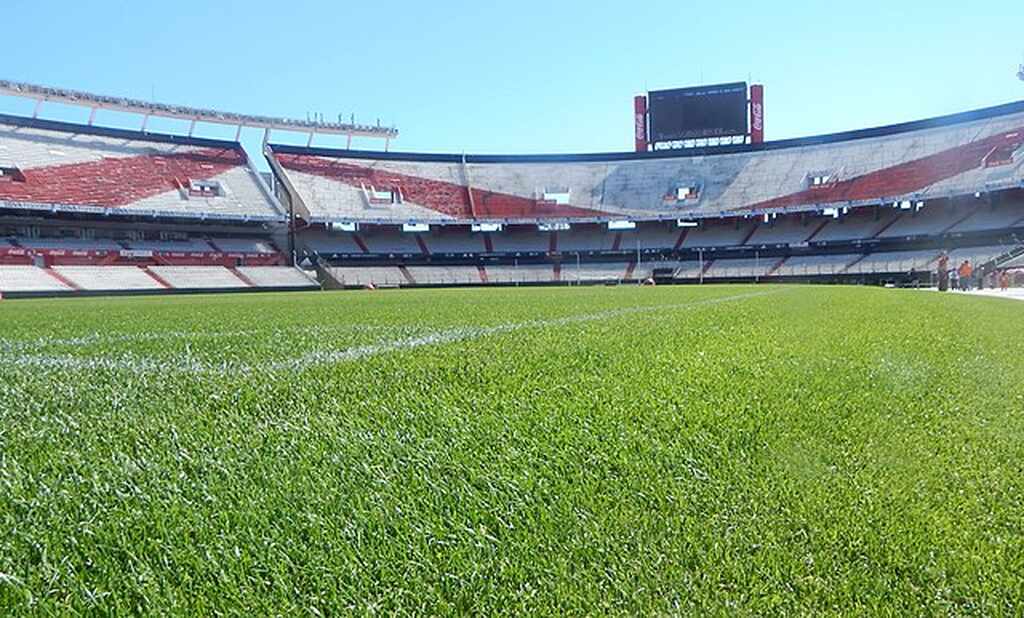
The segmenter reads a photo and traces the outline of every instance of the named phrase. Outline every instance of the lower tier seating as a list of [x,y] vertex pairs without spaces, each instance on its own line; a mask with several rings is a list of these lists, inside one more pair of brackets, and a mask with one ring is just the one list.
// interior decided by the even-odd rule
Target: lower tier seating
[[0,293],[17,292],[68,292],[74,289],[61,281],[45,268],[33,266],[9,265],[0,265]]
[[777,276],[812,276],[840,274],[851,264],[860,259],[861,254],[840,254],[836,255],[806,256],[796,256],[788,258],[772,273]]
[[76,285],[78,289],[98,291],[139,290],[156,290],[165,289],[163,285],[147,273],[143,268],[131,266],[59,266],[52,269]]
[[320,288],[319,283],[312,277],[297,268],[272,266],[268,267],[238,267],[236,271],[255,287],[264,288]]
[[172,287],[178,289],[225,289],[250,287],[242,279],[233,273],[228,268],[217,266],[155,266],[148,269]]

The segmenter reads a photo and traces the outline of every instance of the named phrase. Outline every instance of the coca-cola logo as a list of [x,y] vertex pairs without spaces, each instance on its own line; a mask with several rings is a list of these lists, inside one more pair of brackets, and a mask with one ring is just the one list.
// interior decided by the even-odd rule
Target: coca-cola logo
[[763,129],[763,105],[760,103],[752,103],[752,122],[754,130],[759,131]]
[[646,129],[645,116],[641,113],[637,113],[635,116],[635,134],[636,140],[642,141],[646,139]]

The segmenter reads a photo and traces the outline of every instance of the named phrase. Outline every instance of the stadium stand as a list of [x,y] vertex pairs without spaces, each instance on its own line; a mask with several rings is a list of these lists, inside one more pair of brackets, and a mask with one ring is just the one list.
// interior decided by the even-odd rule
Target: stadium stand
[[13,172],[0,185],[0,209],[54,209],[64,212],[91,212],[118,211],[180,217],[284,221],[284,215],[249,163],[244,151],[237,143],[143,133],[0,115],[0,166]]
[[383,254],[410,255],[426,255],[430,252],[424,250],[425,245],[420,245],[415,234],[407,233],[397,230],[379,229],[377,234],[373,232],[361,234],[362,240],[370,253]]
[[411,283],[402,273],[398,267],[390,266],[377,267],[365,266],[363,267],[349,267],[329,268],[328,271],[335,281],[344,286],[360,286],[373,285],[379,287],[396,287],[402,285],[410,285]]
[[817,243],[837,242],[872,239],[896,222],[903,213],[897,209],[891,208],[864,208],[853,210],[847,214],[830,220],[819,232],[809,239]]
[[968,260],[976,266],[990,262],[1001,256],[1007,254],[1017,247],[1014,245],[999,245],[997,246],[989,246],[962,248],[954,249],[948,252],[950,264],[959,264],[964,260]]
[[218,252],[207,241],[198,239],[188,239],[190,240],[164,241],[130,240],[124,243],[129,250],[150,251],[165,253],[213,253]]
[[474,266],[410,266],[405,269],[417,285],[474,285],[486,282],[481,277],[480,269]]
[[[742,146],[641,153],[552,156],[485,156],[366,152],[271,145],[270,162],[300,216],[308,221],[356,220],[386,222],[431,221],[439,223],[475,219],[527,222],[553,218],[581,221],[626,218],[641,220],[820,210],[827,206],[848,208],[906,201],[917,201],[1018,187],[1023,179],[1019,157],[991,158],[992,151],[1016,152],[1024,142],[1024,104],[1018,103],[932,120],[834,135],[769,143],[755,148]],[[809,182],[815,177],[828,179],[816,184]],[[680,189],[690,190],[680,199]]]
[[557,248],[557,232],[539,232],[535,227],[531,229],[529,226],[515,226],[510,228],[504,233],[492,235],[492,241],[495,252],[514,254],[519,253],[547,253],[552,245],[552,237],[554,237],[554,243]]
[[153,266],[148,269],[160,280],[165,282],[172,288],[183,290],[206,289],[231,289],[252,287],[247,282],[229,269],[221,266]]
[[142,268],[135,266],[54,266],[53,271],[58,273],[64,278],[74,283],[78,290],[102,292],[148,290],[158,291],[166,289],[161,283]]
[[702,220],[700,227],[692,228],[686,235],[681,247],[687,249],[722,247],[743,245],[755,232],[758,223],[748,220],[734,218],[719,220]]
[[949,231],[956,233],[974,232],[997,229],[1006,229],[1019,227],[1024,228],[1024,208],[1020,208],[1021,204],[1015,204],[1011,203],[992,207],[984,206],[974,210],[973,214],[953,226]]
[[48,269],[27,265],[0,265],[0,292],[7,294],[13,292],[68,292],[75,289],[51,273]]
[[118,251],[125,248],[111,239],[98,239],[56,238],[19,238],[15,240],[20,247],[32,250],[56,250],[79,251]]
[[955,208],[950,205],[940,203],[935,205],[930,205],[917,212],[908,212],[904,213],[888,227],[877,234],[876,238],[914,237],[938,235],[951,228],[971,216],[973,212],[968,210]]
[[296,268],[273,266],[263,266],[249,267],[241,266],[236,269],[237,273],[247,282],[254,287],[265,289],[281,288],[296,289],[317,289],[321,286],[313,277]]
[[98,291],[121,291],[150,290],[157,291],[166,289],[157,279],[153,277],[143,268],[132,266],[56,266],[53,270],[75,285],[79,290]]
[[846,133],[768,143],[636,153],[487,156],[370,152],[269,145],[265,154],[274,176],[264,183],[238,143],[108,129],[0,115],[0,262],[7,271],[0,283],[4,293],[171,292],[181,290],[314,289],[320,284],[287,263],[315,269],[326,287],[609,283],[652,278],[677,282],[792,279],[886,283],[934,268],[939,252],[980,264],[1012,258],[1024,245],[1024,110],[1023,102],[946,117]]
[[757,225],[754,231],[746,241],[746,245],[754,246],[777,245],[789,245],[805,242],[817,228],[809,222],[795,217],[781,217],[773,220],[769,223]]
[[713,260],[709,261],[688,260],[678,262],[673,273],[673,278],[677,280],[696,280],[700,279],[713,263]]
[[617,282],[627,279],[626,275],[630,265],[626,263],[600,263],[582,264],[578,267],[573,264],[566,264],[561,267],[561,281],[600,282]]
[[765,278],[773,268],[781,262],[782,258],[768,259],[746,259],[717,259],[712,262],[705,273],[705,278],[716,279],[738,279]]
[[488,265],[486,269],[488,280],[492,283],[549,283],[561,279],[556,277],[554,267],[550,264],[519,264],[517,265]]
[[270,254],[277,253],[277,249],[267,241],[259,239],[229,238],[218,238],[209,238],[207,242],[215,251],[225,253],[264,254]]
[[913,270],[922,271],[929,269],[934,261],[938,258],[940,252],[936,250],[920,250],[918,251],[901,251],[878,253],[865,255],[862,259],[848,266],[844,272],[862,274],[891,273],[906,273]]
[[773,276],[786,277],[799,277],[832,276],[843,273],[847,267],[862,258],[862,254],[837,254],[831,255],[796,256],[787,258],[774,272]]

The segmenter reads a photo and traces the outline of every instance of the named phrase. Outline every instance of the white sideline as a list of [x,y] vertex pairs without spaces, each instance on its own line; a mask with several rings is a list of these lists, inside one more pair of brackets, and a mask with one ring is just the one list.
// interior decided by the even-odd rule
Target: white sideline
[[[205,363],[193,358],[180,358],[173,360],[159,360],[126,355],[119,357],[96,357],[65,355],[44,355],[22,354],[6,357],[0,354],[0,366],[33,367],[48,369],[123,370],[136,373],[181,374],[250,375],[254,373],[287,371],[298,372],[314,367],[431,345],[438,345],[528,329],[533,329],[596,321],[643,313],[660,312],[699,307],[754,298],[779,293],[775,290],[732,295],[681,303],[615,309],[594,313],[502,324],[486,327],[462,327],[394,340],[332,351],[313,352],[292,359],[254,364],[228,362],[218,363]],[[97,334],[73,339],[58,340],[70,346],[105,341],[102,335]],[[202,336],[203,333],[168,332],[164,333],[153,333],[155,340],[170,335],[175,337]],[[124,335],[114,341],[148,341],[144,334]],[[226,333],[206,333],[207,336],[238,336],[252,331],[234,331]],[[17,346],[6,347],[0,344],[0,353],[25,349]]]

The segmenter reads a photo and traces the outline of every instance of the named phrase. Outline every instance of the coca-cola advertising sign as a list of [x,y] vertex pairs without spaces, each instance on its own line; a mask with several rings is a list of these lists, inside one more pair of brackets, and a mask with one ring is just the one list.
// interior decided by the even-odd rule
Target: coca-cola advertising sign
[[647,119],[647,101],[646,97],[642,95],[638,95],[634,99],[635,137],[635,152],[643,152],[648,150]]
[[750,90],[750,127],[751,143],[756,144],[764,142],[764,112],[763,85],[751,85]]

